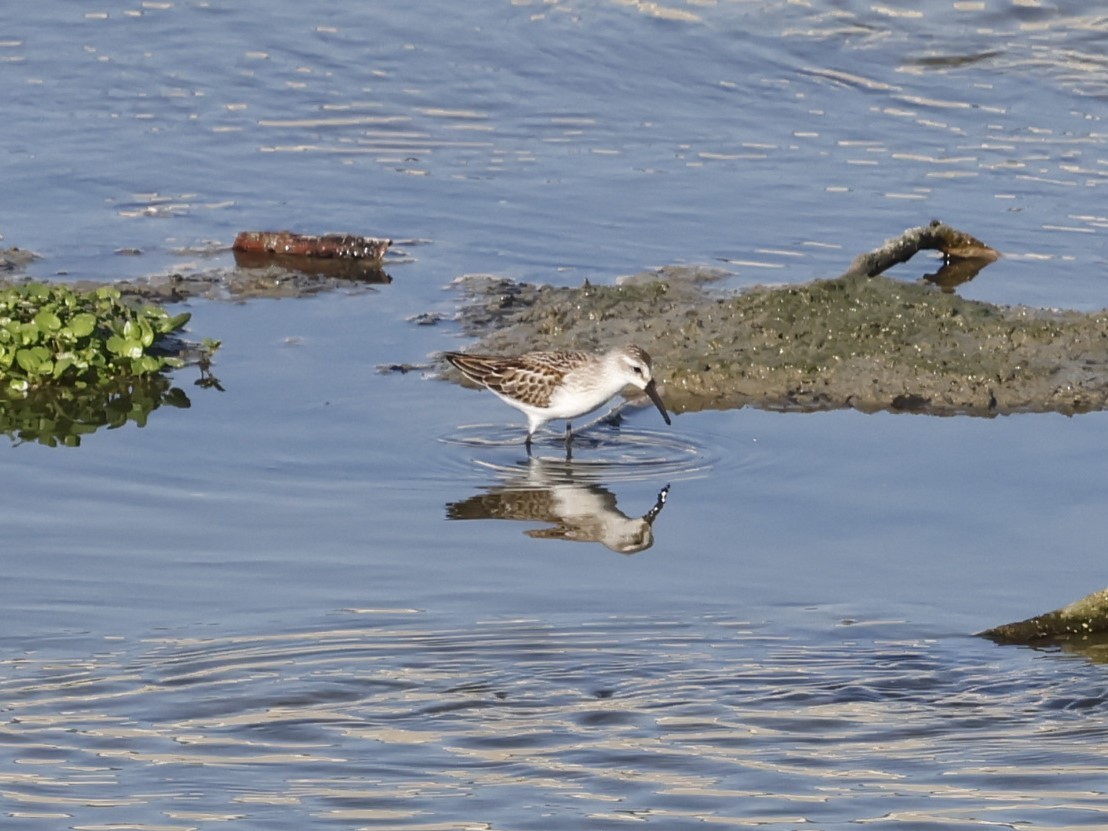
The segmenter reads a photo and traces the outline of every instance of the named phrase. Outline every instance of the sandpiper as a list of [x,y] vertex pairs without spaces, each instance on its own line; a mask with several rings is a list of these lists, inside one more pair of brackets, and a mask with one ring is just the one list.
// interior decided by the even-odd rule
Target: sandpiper
[[638,346],[622,346],[601,354],[578,351],[535,351],[516,356],[498,356],[445,352],[444,357],[470,380],[486,387],[511,406],[523,412],[528,417],[528,431],[525,443],[529,453],[534,432],[551,419],[567,419],[565,445],[571,445],[571,420],[598,408],[629,385],[642,389],[657,407],[666,423],[672,422],[656,389],[650,356]]

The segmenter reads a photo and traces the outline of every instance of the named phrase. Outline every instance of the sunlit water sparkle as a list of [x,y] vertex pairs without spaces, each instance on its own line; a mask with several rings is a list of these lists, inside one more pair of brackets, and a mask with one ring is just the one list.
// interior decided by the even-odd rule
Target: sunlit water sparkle
[[[912,634],[895,621],[830,621],[826,610],[798,611],[785,631],[748,619],[725,617],[478,621],[462,629],[428,628],[420,612],[350,609],[317,628],[254,636],[166,636],[138,643],[110,643],[77,665],[28,655],[7,663],[4,786],[10,816],[38,828],[61,820],[78,828],[107,815],[116,826],[195,828],[231,819],[244,827],[292,827],[298,824],[408,828],[581,828],[634,818],[680,827],[702,823],[787,829],[800,825],[951,828],[970,827],[983,818],[999,827],[1096,827],[1105,822],[1106,688],[1098,668],[1055,656],[1005,651],[984,643],[967,650],[948,636]],[[151,824],[151,807],[164,819]]]

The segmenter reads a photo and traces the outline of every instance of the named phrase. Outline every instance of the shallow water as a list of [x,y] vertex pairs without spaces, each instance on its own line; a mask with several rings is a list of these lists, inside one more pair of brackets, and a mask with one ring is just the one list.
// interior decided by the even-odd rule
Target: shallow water
[[[1018,652],[920,635],[888,620],[835,625],[817,614],[800,614],[785,628],[734,617],[616,616],[581,622],[527,619],[485,621],[460,629],[427,628],[412,611],[335,613],[327,626],[275,634],[154,638],[136,657],[125,645],[106,643],[78,667],[30,658],[12,666],[4,691],[18,701],[5,732],[23,772],[6,783],[20,795],[16,819],[103,816],[143,827],[153,808],[165,818],[157,827],[203,827],[229,821],[249,827],[538,828],[608,827],[618,821],[794,828],[799,825],[946,828],[977,827],[983,817],[1002,827],[1096,827],[1104,823],[1104,683],[1098,668],[1056,656],[1029,661]],[[813,654],[811,638],[826,642]]]
[[[420,251],[428,285],[470,270],[572,282],[680,261],[733,264],[737,283],[805,279],[839,273],[854,254],[935,215],[984,239],[1008,257],[968,291],[1004,302],[1100,307],[1105,217],[1097,190],[1105,184],[1103,18],[1077,1],[1046,7],[931,3],[882,5],[729,2],[678,7],[698,18],[694,23],[665,20],[654,4],[574,3],[491,5],[436,15],[433,6],[380,1],[362,9],[310,12],[292,4],[141,3],[76,10],[54,5],[8,13],[0,56],[11,79],[5,171],[8,194],[25,208],[4,218],[8,240],[52,256],[44,271],[144,273],[181,262],[165,249],[233,237],[228,229],[280,226],[358,231],[434,241],[435,253]],[[137,246],[146,257],[107,259],[110,251]]]
[[[468,271],[572,285],[681,261],[727,266],[732,287],[839,274],[856,253],[936,215],[1006,253],[961,292],[995,302],[1096,309],[1104,306],[1105,18],[1081,5],[518,2],[510,4],[375,4],[321,11],[290,3],[37,4],[0,9],[0,70],[8,83],[0,155],[3,242],[39,251],[35,276],[108,278],[231,264],[227,247],[238,230],[282,227],[390,235],[406,256],[388,265],[394,283],[293,300],[190,304],[193,336],[223,339],[215,371],[226,391],[194,387],[188,370],[177,374],[192,407],[154,411],[147,426],[97,432],[75,450],[23,444],[5,451],[5,540],[0,587],[0,812],[10,828],[606,828],[636,820],[664,827],[1093,828],[1105,825],[1103,667],[1071,654],[995,647],[970,633],[1063,604],[1103,585],[1105,415],[973,419],[836,413],[709,412],[677,416],[668,429],[649,408],[583,434],[570,465],[552,430],[527,464],[521,419],[489,394],[377,368],[459,345],[456,328],[407,322],[424,311],[453,312],[461,296],[446,285]],[[669,484],[668,499],[648,529],[640,521]],[[910,263],[897,273],[915,280],[929,264]]]

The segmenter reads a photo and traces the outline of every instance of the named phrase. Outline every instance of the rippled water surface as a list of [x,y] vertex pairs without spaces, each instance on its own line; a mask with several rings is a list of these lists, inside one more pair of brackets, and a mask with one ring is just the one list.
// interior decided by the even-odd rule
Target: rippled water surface
[[[110,814],[122,828],[160,813],[159,827],[200,827],[231,821],[254,827],[545,828],[605,827],[633,819],[677,827],[711,824],[784,828],[862,824],[884,828],[1043,827],[1098,827],[1104,824],[1105,696],[1099,668],[1056,657],[1027,661],[992,647],[924,637],[890,621],[834,623],[809,615],[829,630],[772,626],[732,617],[603,617],[577,624],[527,619],[488,621],[461,629],[427,628],[416,613],[399,610],[336,613],[330,627],[263,635],[163,637],[142,644],[138,655],[127,645],[107,642],[78,666],[27,657],[9,664],[3,692],[13,700],[3,737],[14,749],[5,786],[20,793],[14,817],[50,822]],[[813,652],[813,635],[826,643]]]
[[[232,266],[228,245],[239,230],[373,233],[398,240],[388,283],[283,300],[191,301],[192,336],[221,338],[218,392],[177,373],[191,406],[153,411],[146,426],[98,431],[73,449],[20,444],[4,450],[0,617],[0,816],[10,829],[605,829],[642,821],[661,828],[1096,829],[1107,824],[1104,666],[1079,653],[994,647],[971,633],[1058,606],[1104,585],[1105,415],[943,419],[841,412],[795,416],[754,410],[677,414],[669,428],[648,408],[583,431],[568,462],[556,429],[542,435],[528,462],[521,417],[488,394],[377,366],[415,363],[460,344],[453,279],[475,272],[569,285],[676,263],[725,267],[730,287],[832,276],[885,238],[938,216],[1006,254],[959,292],[993,302],[1094,310],[1105,305],[1107,18],[1090,3],[556,2],[298,4],[278,2],[9,3],[1,7],[0,235],[43,256],[30,270],[41,279],[112,278]],[[895,273],[916,280],[932,264],[912,262]]]

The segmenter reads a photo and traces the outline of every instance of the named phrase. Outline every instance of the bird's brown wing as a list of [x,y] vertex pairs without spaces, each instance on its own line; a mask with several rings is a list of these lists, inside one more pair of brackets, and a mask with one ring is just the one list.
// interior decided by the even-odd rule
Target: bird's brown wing
[[514,357],[456,353],[448,352],[443,356],[469,379],[507,397],[521,401],[536,407],[548,407],[555,391],[561,383],[566,373],[574,366],[580,354],[569,352],[534,352]]

